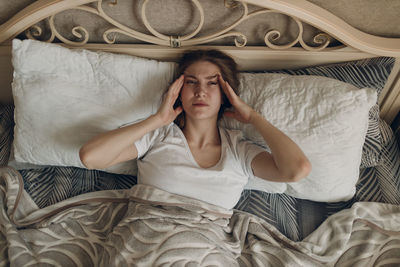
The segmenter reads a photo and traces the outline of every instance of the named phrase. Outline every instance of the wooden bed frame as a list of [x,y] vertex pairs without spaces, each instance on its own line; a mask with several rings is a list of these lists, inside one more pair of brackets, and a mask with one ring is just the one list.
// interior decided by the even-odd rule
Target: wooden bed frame
[[[233,25],[207,36],[198,37],[197,33],[201,30],[204,20],[203,8],[198,0],[192,0],[201,16],[199,24],[194,32],[185,36],[167,36],[154,30],[146,19],[146,5],[149,0],[144,0],[142,7],[142,13],[143,23],[151,34],[138,32],[114,20],[105,13],[102,8],[102,0],[38,0],[22,10],[6,22],[0,26],[0,103],[12,103],[11,85],[13,68],[11,62],[11,40],[23,32],[28,32],[27,36],[33,38],[40,33],[41,29],[35,24],[45,19],[49,20],[52,33],[49,42],[56,38],[66,46],[128,54],[161,60],[173,61],[185,50],[194,46],[201,48],[216,48],[226,52],[233,56],[238,63],[241,70],[251,70],[290,69],[383,56],[396,57],[395,65],[379,99],[382,118],[390,125],[400,110],[400,38],[384,38],[365,33],[351,26],[333,14],[305,0],[243,0],[239,1],[225,0],[225,4],[228,8],[234,5],[242,5],[244,11],[242,16]],[[282,33],[272,30],[265,35],[265,46],[246,46],[246,37],[242,33],[233,31],[235,27],[244,21],[262,13],[280,13],[290,16],[297,24],[299,28],[299,35],[296,40],[286,45],[274,45],[273,40],[278,38]],[[115,27],[104,32],[104,43],[88,43],[87,31],[80,26],[73,28],[73,34],[83,40],[77,42],[71,41],[65,38],[58,32],[53,23],[53,19],[56,14],[69,9],[78,9],[93,13],[105,19]],[[318,46],[312,47],[306,44],[302,38],[303,30],[303,23],[310,24],[325,33],[313,37]],[[114,40],[109,38],[110,33],[126,34],[149,44],[114,44]],[[207,43],[228,36],[235,36],[235,44],[230,46],[206,45]],[[330,37],[340,41],[344,46],[328,47]],[[248,5],[253,5],[259,7],[256,11],[248,12]],[[118,0],[110,0],[112,4],[116,4]]]

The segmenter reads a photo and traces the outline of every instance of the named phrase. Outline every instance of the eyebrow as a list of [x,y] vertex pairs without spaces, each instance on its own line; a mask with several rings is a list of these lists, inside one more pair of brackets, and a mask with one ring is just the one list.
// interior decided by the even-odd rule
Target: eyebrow
[[[217,78],[218,74],[214,74],[216,75],[207,76],[206,79],[208,80],[212,79]],[[185,75],[185,77],[197,79],[195,76],[191,75]]]

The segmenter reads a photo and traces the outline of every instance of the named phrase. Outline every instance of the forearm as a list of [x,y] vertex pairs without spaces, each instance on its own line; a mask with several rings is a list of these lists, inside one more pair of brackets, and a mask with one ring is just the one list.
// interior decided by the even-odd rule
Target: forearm
[[[135,124],[103,133],[95,137],[81,147],[79,154],[82,162],[87,168],[104,168],[108,166],[124,151],[130,148],[135,149],[132,147],[135,142],[147,133],[162,126],[162,124],[157,116],[153,115],[148,118]],[[135,151],[137,157],[137,151]]]
[[84,145],[79,151],[79,155],[82,162],[87,168],[96,168],[101,169],[115,164],[121,162],[136,158],[138,153],[133,143],[146,134],[156,129],[173,122],[178,115],[184,110],[181,106],[174,109],[173,105],[178,97],[184,81],[184,75],[181,75],[169,88],[157,113],[142,121],[132,125],[110,131],[97,136]]
[[298,145],[285,134],[265,119],[258,113],[254,111],[251,117],[251,121],[250,122],[262,136],[270,149],[273,158],[276,166],[281,174],[286,177],[295,177],[299,175],[302,176],[303,174],[302,172],[310,168],[310,163],[305,155]]

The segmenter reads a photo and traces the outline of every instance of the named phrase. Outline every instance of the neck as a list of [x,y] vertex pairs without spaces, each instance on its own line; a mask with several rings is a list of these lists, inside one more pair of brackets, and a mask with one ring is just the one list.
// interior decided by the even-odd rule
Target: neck
[[211,121],[212,120],[199,120],[194,122],[190,120],[186,120],[184,128],[182,130],[185,136],[187,141],[191,146],[195,146],[200,148],[204,147],[208,145],[220,145],[220,138],[217,123],[215,120]]

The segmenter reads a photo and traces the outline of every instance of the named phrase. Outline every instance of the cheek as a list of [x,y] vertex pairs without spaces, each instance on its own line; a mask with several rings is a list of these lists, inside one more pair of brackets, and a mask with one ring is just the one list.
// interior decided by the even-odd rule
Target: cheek
[[189,92],[189,88],[187,86],[183,86],[180,92],[180,97],[185,97],[187,96]]
[[182,105],[185,105],[187,101],[190,97],[190,89],[184,86],[181,90],[180,95],[179,97],[182,103]]
[[214,97],[212,97],[216,100],[215,101],[220,103],[221,105],[223,102],[223,94],[222,89],[218,88],[215,92]]

